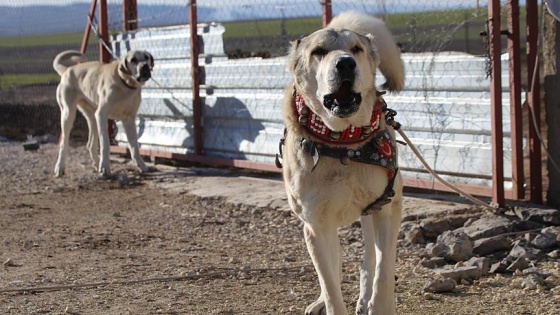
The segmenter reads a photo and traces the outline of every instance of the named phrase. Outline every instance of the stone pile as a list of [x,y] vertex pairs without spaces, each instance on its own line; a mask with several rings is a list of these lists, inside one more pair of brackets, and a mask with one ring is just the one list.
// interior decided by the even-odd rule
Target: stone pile
[[453,291],[458,283],[467,285],[482,277],[498,273],[507,273],[524,277],[521,286],[526,289],[534,289],[547,286],[547,279],[553,278],[553,274],[535,267],[537,262],[544,259],[560,259],[560,209],[517,208],[504,214],[492,214],[476,208],[457,213],[448,213],[438,217],[417,217],[403,218],[399,239],[402,245],[420,247],[421,266],[434,270],[434,279],[425,284],[424,292],[437,293]]

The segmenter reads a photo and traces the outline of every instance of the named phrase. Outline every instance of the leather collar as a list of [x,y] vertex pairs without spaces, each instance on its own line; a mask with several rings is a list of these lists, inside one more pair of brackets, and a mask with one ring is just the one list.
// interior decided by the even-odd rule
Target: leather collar
[[298,118],[298,122],[315,138],[323,142],[336,145],[337,144],[343,145],[360,143],[370,139],[372,135],[380,129],[381,120],[383,111],[386,107],[386,104],[382,97],[378,97],[378,101],[374,106],[370,120],[370,124],[365,126],[351,126],[340,132],[334,131],[328,128],[324,123],[321,118],[307,107],[303,98],[300,93],[295,93],[295,107]]
[[138,89],[138,87],[129,85],[126,81],[127,80],[123,79],[119,74],[119,77],[125,86],[126,86],[131,89]]

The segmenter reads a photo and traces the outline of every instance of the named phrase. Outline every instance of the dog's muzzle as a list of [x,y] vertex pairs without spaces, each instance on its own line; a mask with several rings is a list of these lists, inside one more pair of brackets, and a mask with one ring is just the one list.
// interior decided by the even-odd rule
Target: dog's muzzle
[[138,81],[143,82],[148,81],[151,77],[151,70],[148,64],[144,64],[140,69],[138,79]]
[[356,61],[351,57],[343,57],[336,61],[337,77],[340,84],[336,92],[324,96],[323,105],[332,112],[333,115],[343,118],[351,115],[358,111],[360,105],[362,100],[360,93],[353,92],[353,86],[355,79]]

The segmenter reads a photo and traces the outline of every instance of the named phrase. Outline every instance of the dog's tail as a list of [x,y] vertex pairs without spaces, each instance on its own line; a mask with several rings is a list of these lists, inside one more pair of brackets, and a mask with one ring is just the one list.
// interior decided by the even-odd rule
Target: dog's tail
[[83,54],[81,52],[73,50],[68,50],[60,53],[56,56],[53,62],[53,67],[54,69],[58,74],[62,76],[63,73],[67,70],[68,66],[64,64],[65,62],[69,61],[69,60],[74,62],[75,63],[82,61]]
[[383,87],[393,91],[401,91],[404,87],[405,73],[400,51],[391,33],[383,21],[368,14],[357,11],[346,11],[333,18],[329,25],[330,28],[345,28],[361,34],[367,35],[369,34],[373,35],[373,40],[378,52],[380,61],[379,68],[381,72],[387,80]]

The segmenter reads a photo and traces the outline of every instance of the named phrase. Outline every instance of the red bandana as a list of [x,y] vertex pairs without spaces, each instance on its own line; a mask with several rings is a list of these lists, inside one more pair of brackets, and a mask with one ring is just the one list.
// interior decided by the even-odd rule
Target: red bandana
[[321,118],[309,109],[305,104],[303,97],[298,92],[295,96],[295,103],[298,116],[298,120],[301,125],[305,126],[308,131],[321,141],[333,144],[338,144],[342,143],[346,144],[351,143],[359,143],[368,139],[379,130],[382,113],[383,108],[385,104],[384,100],[380,96],[378,103],[376,103],[371,114],[370,125],[358,127],[351,126],[340,132],[336,132],[329,129],[324,123]]

